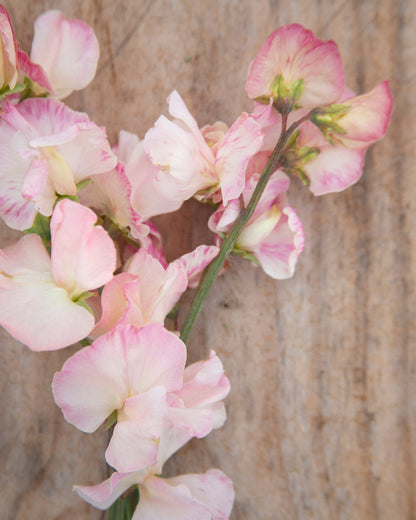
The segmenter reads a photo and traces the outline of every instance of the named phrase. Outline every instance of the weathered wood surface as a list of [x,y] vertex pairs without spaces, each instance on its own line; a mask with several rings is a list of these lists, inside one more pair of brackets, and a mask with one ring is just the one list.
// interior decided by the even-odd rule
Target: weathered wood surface
[[[207,1],[175,0],[6,0],[19,41],[29,51],[34,19],[47,8],[59,8],[68,15],[84,19],[95,28],[102,50],[97,78],[89,88],[67,100],[72,107],[87,111],[96,122],[106,126],[113,141],[121,128],[143,135],[165,108],[165,96],[176,87],[201,125],[221,119],[229,123],[251,105],[243,93],[247,67],[267,35],[280,24],[298,21],[316,32],[319,37],[338,41],[350,87],[363,92],[390,78],[395,100],[394,118],[387,137],[367,154],[365,174],[357,185],[343,193],[316,199],[296,184],[289,197],[304,222],[307,244],[293,279],[276,283],[244,261],[233,261],[233,269],[217,282],[191,339],[190,358],[196,360],[213,348],[220,354],[232,383],[232,393],[227,400],[228,420],[224,428],[182,450],[169,465],[170,472],[198,472],[217,465],[234,480],[237,496],[232,520],[409,520],[415,518],[416,383],[415,318],[416,245],[415,107],[416,7],[414,0],[301,0],[281,1],[251,0]],[[71,490],[72,483],[94,484],[106,476],[103,454],[106,442],[105,434],[86,435],[65,423],[50,394],[50,379],[74,349],[36,355],[1,331],[1,440],[0,515],[2,519],[98,520],[102,514],[81,501]],[[210,238],[204,227],[207,213],[188,203],[181,215],[159,220],[171,258]],[[19,235],[1,226],[1,245],[10,244]]]

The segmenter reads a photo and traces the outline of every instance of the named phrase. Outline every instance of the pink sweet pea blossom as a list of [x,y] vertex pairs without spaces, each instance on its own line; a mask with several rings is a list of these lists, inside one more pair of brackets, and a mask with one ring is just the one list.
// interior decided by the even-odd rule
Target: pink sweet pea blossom
[[164,479],[157,477],[150,471],[145,471],[133,473],[113,473],[111,477],[104,482],[96,486],[75,486],[74,488],[81,497],[98,509],[105,510],[125,491],[133,485],[138,485],[140,496],[139,502],[131,520],[228,520],[234,502],[234,490],[231,480],[218,469],[212,469],[203,474],[190,474]]
[[114,244],[104,229],[94,225],[97,217],[91,210],[65,198],[57,204],[51,220],[51,259],[38,235],[31,234],[25,236],[12,246],[0,252],[0,322],[14,337],[34,350],[55,350],[65,347],[86,337],[94,327],[94,317],[88,309],[78,304],[90,292],[111,280],[116,263],[116,254]]
[[341,96],[344,89],[344,77],[342,65],[337,45],[332,41],[323,41],[318,38],[309,30],[298,24],[290,24],[281,27],[273,32],[268,38],[251,65],[246,85],[246,90],[249,97],[254,99],[260,98],[266,102],[272,98],[279,109],[287,109],[292,110],[295,106],[309,109],[336,102]]
[[165,330],[161,324],[150,324],[139,330],[132,326],[119,326],[87,347],[78,352],[65,363],[61,372],[55,374],[52,387],[56,403],[61,407],[67,421],[86,432],[94,432],[106,418],[116,411],[118,420],[106,453],[106,461],[118,470],[125,472],[135,471],[155,463],[157,456],[158,440],[161,435],[167,409],[167,393],[179,390],[183,383],[183,373],[186,356],[186,348],[183,342],[174,334]]
[[206,266],[218,253],[219,249],[214,246],[199,246],[196,250],[181,257],[173,262],[166,269],[159,261],[143,248],[138,251],[129,261],[126,271],[115,276],[113,280],[104,287],[102,294],[102,317],[92,334],[95,338],[108,331],[117,324],[131,324],[139,328],[148,323],[163,323],[166,316],[172,309],[188,286],[194,287]]
[[[74,90],[79,90],[84,88],[91,82],[95,75],[99,56],[99,49],[98,42],[91,27],[83,21],[66,18],[62,13],[56,10],[50,10],[39,16],[35,22],[34,38],[32,43],[31,56],[32,62],[41,66],[45,72],[52,89],[52,96],[61,99],[68,96]],[[37,80],[30,75],[31,79]]]
[[[294,210],[287,205],[286,192],[289,186],[289,179],[282,171],[276,171],[271,177],[255,210],[247,225],[238,238],[235,246],[237,250],[241,250],[252,254],[267,274],[276,279],[284,279],[293,276],[297,260],[304,247],[304,234],[302,225]],[[211,217],[208,225],[213,232],[227,233],[242,209],[239,200],[234,200],[226,207],[221,206]],[[247,206],[259,178],[259,174],[253,174],[250,178],[243,193],[243,205]]]
[[195,195],[202,197],[212,196],[219,189],[224,205],[241,194],[245,183],[245,172],[249,159],[260,149],[263,139],[261,130],[255,119],[244,113],[239,117],[215,147],[210,147],[183,101],[177,92],[173,91],[168,98],[169,104],[169,112],[177,121],[171,121],[162,116],[157,120],[153,128],[148,131],[145,137],[145,149],[154,164],[161,168],[158,178],[161,184],[165,185],[165,189],[170,189],[176,199],[183,201]]
[[16,107],[9,103],[3,103],[3,110],[0,114],[0,212],[9,227],[20,230],[31,228],[37,212],[50,217],[57,194],[74,196],[77,191],[77,183],[86,178],[112,169],[117,164],[117,158],[111,151],[104,128],[97,127],[85,114],[73,111],[60,102],[52,99],[32,98],[21,103]]

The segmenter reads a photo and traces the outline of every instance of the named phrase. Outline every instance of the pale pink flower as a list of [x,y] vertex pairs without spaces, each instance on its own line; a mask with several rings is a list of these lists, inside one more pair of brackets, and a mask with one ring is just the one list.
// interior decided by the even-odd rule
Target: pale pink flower
[[190,474],[164,479],[157,477],[149,471],[124,474],[120,473],[113,473],[111,477],[104,482],[96,486],[78,486],[74,487],[79,496],[98,509],[105,510],[125,491],[133,485],[138,485],[140,496],[139,502],[131,520],[228,520],[234,502],[234,489],[231,481],[224,473],[217,469],[210,469],[204,474]]
[[143,248],[130,258],[125,272],[121,273],[114,277],[112,281],[104,287],[102,294],[102,316],[92,334],[96,338],[118,324],[130,324],[139,328],[148,323],[163,323],[167,315],[172,309],[188,286],[195,286],[204,268],[218,253],[219,249],[214,246],[199,246],[195,251],[184,255],[170,264],[165,268],[162,263]]
[[86,432],[93,432],[115,411],[117,411],[117,423],[105,455],[107,462],[118,470],[124,472],[135,471],[156,463],[158,443],[161,434],[167,409],[167,393],[179,390],[182,386],[186,352],[185,344],[174,334],[165,330],[161,324],[150,324],[138,330],[132,326],[119,326],[106,335],[101,337],[90,346],[79,351],[64,364],[62,371],[55,374],[52,386],[55,400],[62,410],[67,421]]
[[[68,96],[74,90],[79,90],[84,88],[91,82],[95,75],[99,56],[99,49],[98,42],[92,28],[83,21],[72,19],[67,19],[60,11],[52,10],[46,12],[37,18],[35,22],[34,38],[30,55],[32,62],[41,66],[45,72],[52,89],[52,96],[61,99]],[[31,75],[32,80],[37,80]]]
[[107,283],[112,277],[116,264],[116,254],[114,244],[104,229],[94,225],[97,217],[91,210],[65,198],[56,205],[51,221],[51,258],[48,254],[39,236],[32,234],[25,236],[12,246],[0,252],[0,323],[10,334],[33,350],[56,350],[67,346],[88,336],[94,326],[95,320],[91,312],[82,305],[84,298],[89,296],[91,291]]
[[120,131],[118,145],[113,149],[118,157],[125,165],[125,173],[131,185],[131,191],[130,202],[132,207],[145,221],[154,216],[172,212],[177,210],[183,202],[181,198],[176,196],[176,192],[173,192],[159,180],[160,169],[152,163],[144,148],[144,141],[140,141],[136,135],[125,131]]
[[153,128],[148,131],[145,137],[145,149],[154,164],[161,168],[157,177],[162,184],[173,193],[175,198],[183,201],[193,196],[208,197],[220,190],[224,206],[230,200],[239,196],[244,188],[246,167],[250,158],[260,149],[263,139],[261,130],[255,119],[244,113],[239,117],[215,147],[210,147],[179,94],[174,90],[169,97],[169,112],[175,118],[173,122],[162,116],[157,120]]
[[[297,260],[304,247],[304,233],[302,225],[294,210],[287,205],[286,192],[289,186],[289,179],[282,171],[276,171],[270,179],[250,220],[238,238],[235,245],[236,249],[251,254],[257,261],[268,275],[276,279],[284,279],[293,276]],[[219,233],[227,233],[241,211],[240,201],[235,199],[226,207],[221,206],[211,217],[209,221],[209,226],[212,231]],[[259,178],[259,174],[253,174],[250,178],[242,195],[244,207],[247,206]]]
[[332,41],[323,41],[318,38],[309,30],[298,24],[290,24],[281,27],[273,32],[268,38],[251,65],[246,85],[246,90],[249,97],[253,99],[260,98],[266,103],[272,97],[279,110],[292,109],[299,106],[308,109],[336,102],[341,96],[344,89],[344,77],[342,65],[337,45]]
[[119,161],[115,168],[111,171],[100,174],[94,175],[89,183],[79,191],[79,200],[84,204],[94,209],[98,214],[103,215],[109,218],[121,228],[128,228],[132,237],[141,242],[146,238],[150,230],[149,226],[144,223],[142,216],[137,213],[132,207],[130,201],[132,187],[125,173],[125,165]]
[[112,169],[117,164],[117,158],[111,151],[104,128],[97,127],[85,114],[73,111],[60,102],[52,99],[32,98],[21,103],[16,107],[9,103],[3,103],[3,110],[0,114],[0,212],[9,227],[24,230],[31,227],[37,212],[47,216],[51,215],[57,195],[75,195],[77,191],[77,183],[86,178]]
[[[282,168],[289,173],[299,174],[301,171],[312,192],[317,195],[341,191],[355,183],[361,177],[366,150],[372,144],[384,136],[391,118],[392,106],[392,96],[387,82],[383,82],[366,94],[356,97],[347,88],[337,104],[318,109],[312,113],[311,120],[303,123],[299,128],[289,150],[282,158]],[[263,150],[270,153],[276,144],[281,132],[281,115],[275,110],[269,119],[262,119],[256,115],[263,109],[260,104],[255,106],[255,115],[262,128],[265,135]],[[301,109],[292,112],[287,119],[289,125],[305,116],[308,111]],[[250,163],[248,173],[253,170],[252,164],[258,155]],[[267,159],[267,153],[263,158]]]

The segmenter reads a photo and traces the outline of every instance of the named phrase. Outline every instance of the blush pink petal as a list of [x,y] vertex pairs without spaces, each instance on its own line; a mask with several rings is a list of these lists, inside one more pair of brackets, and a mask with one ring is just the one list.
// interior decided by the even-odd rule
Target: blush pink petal
[[125,161],[126,167],[126,174],[132,186],[131,201],[132,207],[146,220],[154,216],[175,211],[182,205],[182,197],[170,189],[171,187],[170,182],[166,185],[158,176],[160,172],[159,168],[152,163],[149,156],[144,149],[144,141],[135,140],[133,134],[129,135],[128,132],[120,132],[119,139],[118,153],[121,160]]
[[205,268],[219,253],[219,248],[215,246],[200,245],[192,252],[182,256],[173,262],[172,264],[176,265],[185,271],[188,282],[188,288],[195,288],[198,284],[203,272]]
[[137,471],[139,472],[124,473],[114,472],[110,478],[100,484],[93,486],[83,486],[75,485],[74,489],[82,499],[100,510],[105,510],[109,508],[114,501],[133,485],[141,483],[147,475],[147,471]]
[[59,98],[67,97],[73,90],[79,90],[87,86],[95,76],[99,54],[98,42],[91,27],[87,24],[79,20],[68,20],[60,11],[48,11],[35,20],[35,30],[31,53],[31,58],[33,62],[40,64],[45,71],[54,91],[54,95]]
[[38,235],[28,235],[23,237],[15,244],[9,248],[0,251],[0,322],[15,338],[24,343],[33,350],[56,350],[67,346],[80,340],[87,336],[94,325],[94,318],[89,311],[71,301],[66,290],[57,286],[52,274],[50,259]]
[[50,83],[46,74],[46,73],[40,65],[33,63],[27,53],[18,48],[18,66],[19,74],[24,77],[22,79],[26,76],[31,79],[34,84],[36,92],[39,88],[41,94],[46,91],[53,94],[53,88]]
[[51,221],[52,257],[52,267],[56,281],[64,287],[71,293],[75,291],[80,293],[102,286],[111,280],[116,266],[116,250],[113,242],[107,232],[100,226],[95,226],[97,216],[88,208],[68,199],[62,199],[56,206]]
[[183,384],[183,373],[186,357],[186,348],[183,342],[174,333],[167,331],[161,324],[150,324],[138,329],[127,326],[128,334],[133,337],[125,342],[129,345],[134,344],[134,349],[127,350],[127,367],[130,395],[146,391],[155,386],[162,386],[169,392],[177,391]]
[[230,388],[230,382],[224,373],[224,369],[222,364],[215,352],[211,350],[209,359],[192,364],[185,369],[183,387],[175,393],[184,403],[186,407],[202,408],[223,399],[228,395]]
[[233,124],[221,142],[216,156],[215,165],[221,188],[223,203],[225,207],[229,201],[238,197],[243,191],[245,184],[245,174],[248,163],[251,157],[260,150],[263,143],[263,134],[261,128],[257,122],[247,114],[243,113]]
[[102,337],[91,345],[80,350],[66,361],[61,370],[55,374],[52,384],[52,389],[55,401],[62,410],[66,420],[84,432],[94,432],[114,410],[120,409],[129,394],[128,381],[126,375],[126,347],[124,339],[128,339],[131,334],[125,330],[121,332],[115,331],[111,334]]
[[194,499],[205,505],[211,514],[212,520],[228,520],[230,514],[232,509],[235,495],[232,482],[224,473],[217,469],[210,469],[204,474],[188,474],[166,479],[166,482],[172,485],[185,484],[190,491]]
[[272,96],[272,84],[278,75],[282,75],[288,88],[295,81],[300,79],[304,81],[304,87],[298,105],[308,109],[336,102],[342,95],[344,88],[344,76],[340,57],[337,46],[333,41],[323,41],[318,38],[310,31],[298,24],[290,24],[281,27],[271,34],[256,56],[250,68],[246,86],[247,95],[253,99],[262,96],[268,97]]
[[111,278],[113,279],[104,286],[101,297],[102,312],[101,317],[91,334],[91,337],[96,338],[111,330],[119,321],[122,317],[126,309],[127,303],[125,295],[124,288],[127,283],[134,282],[139,283],[135,276],[128,273],[121,273]]
[[128,398],[125,402],[122,414],[117,423],[105,455],[106,461],[118,471],[125,472],[130,472],[139,470],[155,463],[157,454],[157,441],[161,433],[167,408],[165,387],[157,386],[148,391]]
[[289,207],[285,207],[282,211],[282,215],[277,225],[264,242],[257,247],[253,252],[259,261],[264,271],[270,276],[275,279],[284,279],[292,277],[294,273],[297,260],[304,247],[304,233],[302,225],[294,210]]
[[340,138],[347,146],[366,146],[379,140],[384,136],[391,118],[393,103],[392,95],[387,81],[385,81],[366,94],[347,100],[343,103],[350,107],[348,113],[337,121],[343,129],[346,130],[346,135],[341,135]]
[[140,501],[131,520],[211,520],[211,514],[206,506],[193,498],[188,487],[181,483],[170,485],[166,480],[153,476],[149,476],[140,487]]
[[330,145],[329,143],[326,147],[322,148],[318,156],[305,164],[304,168],[310,180],[310,189],[314,195],[323,195],[329,193],[341,191],[357,182],[361,176],[366,148],[349,148],[340,144]]

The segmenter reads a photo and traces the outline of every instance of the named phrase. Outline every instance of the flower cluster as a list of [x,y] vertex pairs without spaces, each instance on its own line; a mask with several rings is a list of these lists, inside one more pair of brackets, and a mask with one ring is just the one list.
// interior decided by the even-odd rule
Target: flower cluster
[[[143,139],[121,130],[117,146],[110,147],[104,128],[99,127],[85,114],[71,110],[61,100],[74,90],[83,88],[94,78],[99,54],[98,43],[90,26],[78,20],[69,20],[59,11],[49,11],[37,19],[30,57],[19,48],[6,10],[0,6],[0,214],[8,226],[25,234],[15,245],[0,251],[0,324],[20,341],[35,351],[57,350],[82,340],[84,347],[69,358],[52,380],[53,395],[66,420],[82,431],[92,433],[102,425],[113,430],[104,458],[115,471],[108,480],[95,486],[75,486],[79,495],[98,508],[106,509],[130,488],[138,489],[140,497],[133,519],[138,520],[228,519],[235,496],[231,480],[218,470],[169,478],[160,477],[166,460],[192,438],[202,438],[224,423],[226,416],[223,401],[231,387],[221,362],[213,350],[208,359],[186,366],[186,345],[176,332],[168,331],[164,322],[187,288],[202,287],[201,274],[210,263],[220,269],[227,255],[234,253],[250,259],[276,280],[291,277],[305,241],[302,223],[286,198],[291,176],[298,177],[316,195],[339,191],[359,180],[367,147],[385,135],[393,105],[387,81],[366,94],[357,97],[345,86],[342,66],[336,43],[322,41],[297,23],[277,29],[267,40],[250,67],[245,91],[254,102],[252,113],[243,112],[229,128],[223,121],[200,128],[176,90],[168,96],[170,119],[161,115]],[[216,245],[201,245],[168,265],[164,257],[159,232],[149,218],[177,210],[190,197],[216,206],[207,225],[215,234]]]

